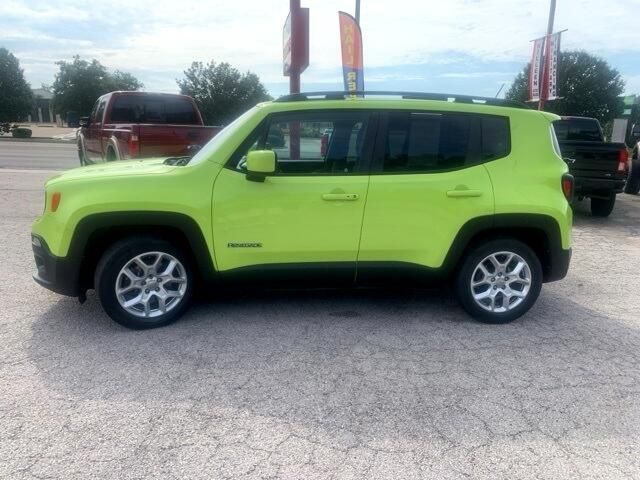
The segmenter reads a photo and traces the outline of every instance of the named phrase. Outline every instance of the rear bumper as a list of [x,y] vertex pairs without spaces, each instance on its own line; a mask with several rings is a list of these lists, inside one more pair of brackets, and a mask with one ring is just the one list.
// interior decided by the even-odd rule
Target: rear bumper
[[36,282],[42,286],[58,294],[75,297],[80,296],[80,291],[78,281],[79,265],[75,262],[70,261],[66,258],[57,257],[51,253],[44,239],[36,235],[32,235],[32,246],[37,270],[33,277]]
[[575,196],[588,196],[591,194],[622,193],[625,183],[625,178],[619,178],[621,177],[606,179],[600,178],[578,177],[574,175],[575,183]]
[[544,279],[545,283],[561,280],[567,275],[572,255],[572,249],[557,249],[551,252],[551,261],[548,268],[545,272]]

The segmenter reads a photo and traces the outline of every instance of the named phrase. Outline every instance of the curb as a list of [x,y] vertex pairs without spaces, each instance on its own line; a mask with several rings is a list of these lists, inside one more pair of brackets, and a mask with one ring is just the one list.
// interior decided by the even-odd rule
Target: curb
[[8,137],[0,136],[0,141],[26,142],[25,143],[31,142],[36,143],[52,143],[71,144],[75,144],[75,140],[66,140],[51,138],[44,137],[20,138]]

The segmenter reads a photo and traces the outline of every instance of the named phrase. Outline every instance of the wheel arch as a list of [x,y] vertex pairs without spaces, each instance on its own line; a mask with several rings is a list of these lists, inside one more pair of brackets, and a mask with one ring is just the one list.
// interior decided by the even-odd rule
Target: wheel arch
[[78,282],[82,291],[93,287],[93,275],[98,262],[108,247],[118,241],[131,236],[150,236],[168,240],[182,248],[189,257],[198,277],[202,280],[209,281],[215,276],[215,268],[204,234],[196,221],[187,215],[173,212],[115,212],[111,213],[95,214],[82,219],[76,227],[67,257],[78,259]]
[[504,238],[516,239],[529,246],[540,260],[543,270],[543,282],[549,282],[563,278],[568,266],[565,251],[562,247],[561,232],[557,221],[551,216],[540,214],[499,214],[492,216],[480,217],[467,222],[461,229],[455,239],[446,257],[444,266],[446,271],[453,273],[458,269],[466,254],[481,244],[493,239]]

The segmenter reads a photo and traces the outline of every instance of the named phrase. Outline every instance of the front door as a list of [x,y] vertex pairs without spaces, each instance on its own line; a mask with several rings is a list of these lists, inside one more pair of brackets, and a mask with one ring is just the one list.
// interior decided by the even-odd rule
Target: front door
[[[289,112],[285,114],[273,114],[261,124],[231,158],[216,180],[213,197],[213,237],[218,271],[222,273],[244,273],[272,278],[279,276],[286,280],[316,280],[328,277],[334,280],[353,281],[369,179],[367,174],[368,162],[373,147],[374,117],[367,111],[324,110],[317,112]],[[277,157],[276,173],[260,183],[246,179],[245,160],[247,152],[253,149],[273,149]]]
[[90,117],[90,122],[84,138],[86,154],[90,161],[94,163],[103,161],[102,137],[103,119],[106,101],[105,97],[99,99],[95,104]]

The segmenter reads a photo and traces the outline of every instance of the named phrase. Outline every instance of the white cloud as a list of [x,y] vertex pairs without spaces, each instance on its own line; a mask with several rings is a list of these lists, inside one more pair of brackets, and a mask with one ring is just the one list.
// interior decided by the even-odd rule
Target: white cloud
[[[160,71],[177,77],[193,61],[227,61],[243,70],[254,70],[266,82],[282,82],[282,28],[288,9],[288,0],[180,0],[118,0],[99,2],[50,0],[46,1],[4,1],[0,6],[0,41],[10,25],[5,25],[3,19],[9,19],[16,29],[27,25],[32,36],[53,35],[41,25],[55,21],[59,32],[67,19],[76,19],[117,29],[112,38],[83,38],[80,43],[60,41],[66,34],[57,34],[58,41],[38,45],[37,52],[22,47],[20,53],[27,57],[50,58],[51,63],[62,58],[70,58],[74,53],[97,58],[109,67],[138,72],[154,72],[150,77],[160,76]],[[530,40],[544,33],[549,2],[541,0],[484,0],[480,1],[462,0],[365,0],[362,4],[362,19],[366,68],[420,64],[460,63],[461,54],[480,62],[512,61],[525,63],[530,56]],[[569,28],[563,39],[563,48],[584,48],[603,55],[625,52],[640,54],[636,13],[640,10],[640,0],[565,0],[558,3],[556,25],[558,29]],[[337,10],[353,11],[353,0],[302,0],[303,7],[310,7],[311,29],[311,64],[303,81],[332,83],[340,73],[340,53]],[[479,78],[505,75],[499,72],[452,72],[442,78]],[[421,72],[411,72],[406,78],[421,79]]]

